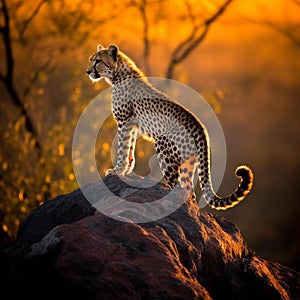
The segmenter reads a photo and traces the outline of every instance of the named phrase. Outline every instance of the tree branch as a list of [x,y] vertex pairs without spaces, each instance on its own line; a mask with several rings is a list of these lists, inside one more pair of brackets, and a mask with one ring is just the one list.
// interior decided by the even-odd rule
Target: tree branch
[[28,27],[30,23],[38,13],[39,12],[41,8],[44,3],[48,2],[48,0],[41,0],[36,7],[32,12],[30,16],[25,20],[22,27],[19,33],[21,42],[22,41],[24,41],[24,36],[25,32]]
[[38,151],[39,156],[41,153],[41,146],[38,140],[38,136],[32,121],[14,86],[13,81],[13,77],[14,65],[12,45],[10,31],[10,22],[8,9],[5,0],[1,0],[2,7],[1,10],[3,14],[4,20],[4,24],[1,30],[1,34],[4,42],[6,63],[6,74],[0,76],[0,80],[4,83],[5,87],[9,94],[13,103],[19,108],[21,113],[25,118],[25,127],[27,131],[31,134],[35,141],[35,146]]
[[137,9],[141,17],[143,26],[142,38],[143,44],[143,57],[145,72],[148,76],[150,76],[151,70],[149,63],[150,51],[149,30],[149,22],[147,14],[147,5],[154,3],[155,2],[151,2],[148,0],[132,0],[128,2],[128,5],[133,7]]
[[13,74],[14,63],[13,59],[11,43],[10,32],[10,24],[9,15],[7,7],[6,2],[5,0],[1,0],[1,4],[2,4],[1,10],[3,14],[4,22],[2,29],[1,27],[1,32],[5,48],[6,64],[6,73],[7,74],[3,75],[5,81],[12,82]]
[[149,33],[149,25],[146,11],[147,1],[148,0],[142,0],[140,5],[139,6],[139,7],[143,22],[143,33],[144,53],[144,61],[146,73],[147,73],[149,77],[151,72],[150,67],[149,62],[148,62],[150,54],[150,50]]
[[[191,52],[204,40],[211,26],[225,11],[229,5],[233,0],[226,0],[211,17],[207,19],[201,27],[195,24],[190,35],[186,39],[179,43],[179,44],[174,50],[171,56],[170,61],[167,68],[166,74],[166,78],[172,78],[173,76],[175,67],[185,59],[186,59]],[[199,32],[201,29],[202,28],[202,32]]]

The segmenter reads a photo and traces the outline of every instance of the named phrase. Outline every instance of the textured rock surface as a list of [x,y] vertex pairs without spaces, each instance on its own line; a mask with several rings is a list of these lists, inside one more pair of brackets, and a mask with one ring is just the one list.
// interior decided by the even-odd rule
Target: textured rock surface
[[[300,299],[300,273],[276,263],[262,259],[248,247],[236,226],[223,218],[216,217],[198,208],[196,204],[188,200],[172,214],[160,220],[145,223],[123,222],[111,218],[95,210],[79,190],[67,195],[62,195],[37,208],[26,220],[20,229],[17,240],[6,252],[6,263],[2,273],[6,272],[4,286],[8,289],[11,298],[19,296],[35,299],[47,299],[64,296],[88,299],[244,299]],[[152,201],[168,193],[161,183],[146,189],[132,188],[115,176],[105,178],[105,185],[113,190],[116,195],[127,195],[127,200],[138,202]],[[179,192],[172,196],[174,201],[179,201],[183,194]],[[99,199],[109,200],[109,196],[99,193]],[[123,213],[125,218],[130,219],[131,212]],[[146,177],[142,183],[151,182]]]

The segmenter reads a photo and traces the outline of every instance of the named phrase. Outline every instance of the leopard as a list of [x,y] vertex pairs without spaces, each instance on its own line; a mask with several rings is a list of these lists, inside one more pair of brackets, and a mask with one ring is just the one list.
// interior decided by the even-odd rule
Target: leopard
[[135,147],[138,134],[154,143],[157,159],[167,186],[171,189],[179,187],[191,194],[193,199],[198,203],[194,186],[195,181],[199,183],[202,195],[209,206],[217,210],[225,210],[238,204],[249,194],[253,185],[254,177],[252,169],[246,165],[241,165],[236,168],[235,174],[239,181],[237,188],[230,194],[224,197],[217,195],[213,188],[210,169],[211,161],[211,151],[209,138],[206,128],[199,118],[184,106],[153,85],[137,66],[134,61],[121,51],[117,45],[111,43],[107,48],[98,43],[96,51],[89,58],[89,63],[86,72],[93,83],[97,82],[103,79],[112,87],[111,96],[111,107],[113,116],[117,124],[117,146],[116,163],[114,168],[106,170],[105,176],[111,175],[126,176],[133,172],[135,165]]

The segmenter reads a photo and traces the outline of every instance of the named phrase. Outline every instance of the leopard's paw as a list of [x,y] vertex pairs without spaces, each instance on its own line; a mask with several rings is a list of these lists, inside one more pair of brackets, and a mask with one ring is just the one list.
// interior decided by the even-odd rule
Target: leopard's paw
[[126,171],[122,169],[116,168],[114,169],[109,169],[105,172],[105,176],[111,175],[115,175],[124,176],[126,173]]
[[113,175],[116,175],[118,173],[114,170],[116,169],[108,169],[107,171],[106,169],[105,176]]

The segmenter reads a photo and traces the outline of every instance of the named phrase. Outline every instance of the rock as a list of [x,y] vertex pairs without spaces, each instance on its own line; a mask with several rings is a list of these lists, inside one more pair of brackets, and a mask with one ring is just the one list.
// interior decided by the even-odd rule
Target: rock
[[[188,198],[177,210],[164,218],[148,222],[132,222],[141,211],[124,208],[123,202],[115,204],[110,210],[117,218],[112,218],[103,213],[96,210],[85,198],[79,189],[67,195],[61,195],[35,209],[21,226],[15,243],[5,251],[7,264],[4,284],[12,298],[20,296],[35,299],[50,299],[65,296],[86,299],[205,299],[298,299],[300,295],[300,272],[262,258],[248,247],[239,230],[233,223],[199,209],[197,204]],[[133,203],[150,203],[164,196],[168,196],[169,192],[163,184],[156,184],[149,178],[128,177],[126,182],[117,176],[107,176],[102,184],[94,183],[86,187],[91,191],[98,191],[93,204],[112,201],[120,196]],[[173,203],[180,203],[185,195],[181,190],[175,190],[172,195]],[[156,207],[151,213],[168,208],[169,198],[164,205]],[[109,194],[103,185],[114,192]],[[138,183],[147,187],[143,188],[138,187]],[[148,219],[150,214],[146,213]]]

